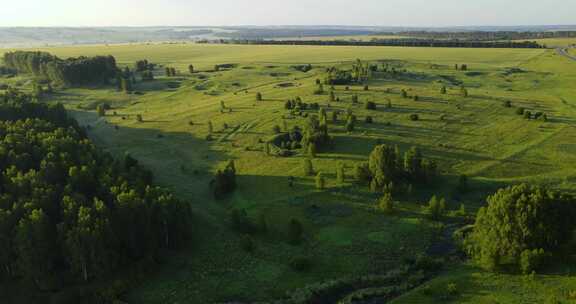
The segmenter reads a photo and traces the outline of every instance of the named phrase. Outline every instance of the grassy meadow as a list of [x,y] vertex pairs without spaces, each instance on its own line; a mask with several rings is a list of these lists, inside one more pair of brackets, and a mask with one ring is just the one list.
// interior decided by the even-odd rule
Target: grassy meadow
[[[558,55],[552,50],[367,47],[273,46],[175,44],[136,44],[128,45],[65,47],[40,49],[62,57],[113,54],[120,65],[132,67],[136,60],[146,59],[153,63],[176,68],[179,76],[165,77],[162,68],[156,70],[156,80],[136,83],[137,94],[120,94],[114,87],[72,88],[58,91],[51,99],[64,103],[83,126],[89,126],[88,134],[98,145],[118,156],[129,152],[154,172],[157,182],[172,189],[179,197],[189,200],[194,212],[194,239],[188,249],[169,253],[152,275],[125,296],[129,303],[207,303],[237,300],[254,301],[282,297],[288,291],[316,282],[347,275],[359,275],[392,269],[405,258],[432,251],[445,237],[438,225],[423,216],[422,207],[434,193],[447,199],[449,209],[456,210],[463,203],[470,216],[483,204],[486,194],[503,185],[524,182],[544,183],[569,191],[576,189],[576,129],[576,63]],[[353,182],[353,166],[365,161],[377,142],[396,144],[404,151],[414,146],[439,163],[441,177],[430,187],[415,188],[412,194],[395,198],[398,212],[390,216],[374,209],[378,196]],[[264,155],[260,141],[273,135],[273,126],[303,126],[304,118],[292,115],[283,107],[286,100],[300,96],[304,102],[317,102],[329,112],[351,108],[359,122],[353,132],[348,133],[342,120],[328,125],[335,140],[335,149],[320,153],[312,160],[315,171],[322,171],[327,178],[326,190],[315,190],[314,178],[303,176],[301,164],[306,154],[283,158]],[[465,263],[456,263],[428,284],[441,291],[449,281],[461,286],[459,296],[448,300],[457,303],[540,303],[544,290],[558,285],[558,295],[576,288],[576,281],[566,276],[571,271],[538,275],[527,285],[520,284],[521,276],[488,274]],[[357,59],[374,63],[387,63],[408,71],[394,78],[374,76],[367,91],[360,86],[335,86],[335,93],[340,102],[329,102],[328,94],[314,95],[315,80],[323,77],[326,68],[333,66],[348,67]],[[243,207],[251,218],[266,217],[271,233],[254,238],[255,250],[251,253],[240,250],[242,237],[230,229],[229,210]],[[238,190],[225,200],[214,200],[208,186],[213,174],[230,159],[234,159],[238,175]],[[294,217],[303,222],[307,242],[301,246],[292,246],[284,241],[288,223]],[[393,303],[426,303],[440,299],[418,289],[397,299]],[[299,256],[310,257],[314,264],[309,272],[297,272],[289,267],[288,261]],[[515,113],[519,107],[547,114],[548,121],[528,120]],[[454,189],[460,174],[469,176],[472,191],[456,195]],[[346,166],[346,183],[337,183],[335,172],[338,161]],[[112,107],[104,118],[97,116],[96,107],[104,102]],[[214,125],[214,141],[206,141],[209,121]],[[298,71],[293,65],[311,64],[314,68],[307,72]],[[419,97],[418,101],[400,97],[401,89]],[[1,80],[25,87],[26,79]],[[232,64],[231,68],[212,71],[215,64]],[[454,64],[468,64],[468,71],[455,71]],[[377,103],[377,110],[364,109],[368,100]],[[467,87],[469,97],[460,96],[460,85]],[[233,111],[220,113],[220,101]],[[364,123],[365,116],[373,116],[374,124]],[[419,121],[410,121],[409,114],[419,114]],[[188,64],[193,64],[197,73],[188,73]],[[263,101],[255,101],[256,92],[262,92]],[[460,220],[455,216],[447,221],[448,226]],[[295,187],[289,187],[288,179],[295,177]],[[358,94],[359,103],[351,103],[353,94]],[[442,86],[449,88],[446,95],[439,93]],[[504,107],[505,101],[511,101],[512,108]],[[135,115],[142,115],[144,121],[138,122]]]

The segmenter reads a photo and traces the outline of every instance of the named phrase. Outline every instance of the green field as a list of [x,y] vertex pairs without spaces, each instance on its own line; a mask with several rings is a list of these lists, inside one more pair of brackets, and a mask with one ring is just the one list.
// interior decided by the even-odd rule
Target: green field
[[[525,181],[548,184],[569,191],[575,190],[576,167],[565,165],[576,163],[576,86],[576,63],[549,50],[367,47],[277,46],[170,44],[65,47],[42,49],[62,57],[112,54],[121,65],[132,66],[137,59],[178,68],[179,76],[166,78],[160,68],[154,81],[137,83],[137,94],[125,95],[114,88],[70,89],[59,91],[52,99],[64,103],[83,126],[90,126],[89,135],[98,145],[118,156],[128,151],[154,172],[157,181],[191,203],[194,213],[194,239],[189,249],[170,253],[154,273],[125,296],[129,303],[203,303],[277,298],[304,285],[345,275],[365,274],[393,269],[404,258],[427,252],[438,236],[437,227],[423,216],[421,207],[434,193],[447,198],[449,209],[455,209],[463,203],[470,214],[483,205],[485,195],[500,186]],[[396,198],[400,211],[393,215],[382,214],[372,208],[378,196],[355,184],[352,179],[352,166],[365,160],[377,141],[399,145],[403,152],[414,145],[440,164],[443,178],[432,187],[418,189],[410,196]],[[265,156],[258,141],[273,135],[272,129],[284,119],[289,127],[303,124],[304,119],[284,111],[284,101],[298,96],[305,102],[318,102],[329,111],[352,109],[360,122],[354,132],[347,133],[342,122],[330,125],[330,133],[336,138],[335,150],[318,154],[313,161],[314,168],[327,176],[327,190],[315,190],[313,177],[303,177],[301,166],[303,155],[285,158]],[[563,273],[537,276],[532,285],[521,285],[519,276],[494,277],[466,265],[455,265],[430,283],[441,287],[453,280],[465,286],[454,303],[539,303],[539,293],[556,283],[571,290],[576,283]],[[335,93],[342,101],[329,103],[327,94],[314,96],[315,80],[323,77],[326,68],[333,66],[349,67],[355,59],[376,63],[388,62],[409,71],[405,77],[390,79],[374,77],[367,92],[360,86],[336,86]],[[228,212],[232,208],[244,208],[253,219],[265,214],[273,234],[255,237],[255,250],[251,254],[240,250],[241,237],[230,229]],[[230,198],[214,201],[208,186],[213,173],[233,158],[239,175],[239,187]],[[307,240],[304,246],[292,246],[282,240],[290,218],[302,219]],[[310,272],[296,272],[288,266],[289,259],[304,255],[315,262]],[[459,174],[468,174],[473,191],[465,195],[454,196],[453,191]],[[435,299],[416,290],[393,303],[424,303]],[[518,107],[547,114],[548,121],[527,120],[514,113]],[[341,185],[335,179],[335,165],[342,161],[347,169],[347,182]],[[113,107],[103,119],[95,110],[103,102]],[[209,120],[215,126],[215,141],[206,141]],[[313,69],[306,73],[293,69],[295,64],[312,64]],[[418,101],[401,98],[401,89],[420,97]],[[234,64],[233,68],[213,72],[215,64]],[[26,79],[1,80],[26,88]],[[220,100],[233,109],[231,113],[220,113]],[[468,64],[469,71],[455,71],[454,64]],[[376,102],[378,110],[365,110],[366,101]],[[469,96],[465,98],[460,95],[460,82],[469,90]],[[192,75],[186,71],[191,63],[200,71]],[[297,178],[295,188],[288,187],[289,176]],[[420,121],[409,121],[408,116],[414,113],[419,114]],[[374,118],[374,124],[363,123],[367,114]],[[350,97],[357,93],[360,103],[353,104]],[[442,86],[448,86],[448,95],[439,94]],[[256,92],[262,92],[263,101],[255,101]],[[511,101],[512,108],[503,107],[504,101]],[[143,116],[144,122],[135,121],[138,114]],[[494,288],[501,283],[512,288]],[[392,109],[383,108],[390,100]]]

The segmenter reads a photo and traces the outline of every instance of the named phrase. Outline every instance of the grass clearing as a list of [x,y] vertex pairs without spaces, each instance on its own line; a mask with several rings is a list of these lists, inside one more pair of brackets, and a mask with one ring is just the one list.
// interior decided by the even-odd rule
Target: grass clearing
[[[181,75],[167,78],[158,70],[155,82],[139,82],[135,87],[142,95],[124,95],[111,88],[69,89],[56,93],[54,99],[65,103],[82,125],[90,126],[89,136],[99,145],[117,155],[129,152],[153,171],[159,184],[172,188],[179,197],[190,199],[195,215],[195,239],[191,248],[181,252],[170,253],[157,272],[125,297],[130,302],[146,303],[173,302],[208,303],[216,301],[244,300],[249,301],[281,297],[287,291],[312,283],[341,276],[384,271],[395,267],[403,258],[426,252],[433,241],[436,229],[422,214],[422,205],[434,194],[446,197],[450,209],[456,209],[463,202],[471,213],[484,203],[483,195],[502,184],[529,181],[548,183],[565,190],[574,190],[576,168],[567,165],[576,162],[573,145],[576,108],[576,69],[572,68],[576,64],[550,50],[367,47],[275,46],[170,44],[65,47],[42,49],[63,57],[84,55],[113,54],[121,65],[130,65],[141,59],[177,68]],[[315,191],[313,178],[301,176],[303,155],[285,158],[265,156],[258,141],[272,135],[272,128],[288,116],[283,101],[297,96],[308,102],[318,102],[329,111],[352,109],[360,122],[354,132],[348,134],[342,121],[330,125],[330,133],[335,137],[336,149],[319,154],[313,161],[314,169],[327,175],[327,190]],[[352,182],[352,166],[364,160],[378,141],[400,145],[402,152],[414,145],[439,163],[444,177],[434,188],[416,189],[411,197],[398,197],[398,214],[385,215],[372,209],[377,196]],[[315,78],[321,78],[326,68],[336,65],[345,67],[358,58],[366,61],[393,63],[411,72],[406,76],[393,79],[374,77],[367,92],[360,86],[336,86],[335,93],[342,101],[329,103],[327,95],[313,95]],[[269,236],[254,236],[255,252],[249,253],[240,250],[240,237],[229,228],[230,208],[245,208],[252,219],[265,214],[272,231]],[[437,279],[440,285],[449,280],[463,279],[472,287],[462,291],[471,298],[466,303],[481,303],[494,285],[486,283],[493,278],[464,265],[455,267]],[[208,187],[212,174],[233,158],[239,173],[239,189],[226,200],[214,201]],[[304,246],[292,246],[283,241],[290,218],[302,219],[307,240]],[[310,257],[315,263],[308,273],[292,271],[287,262],[301,254]],[[454,189],[459,174],[466,174],[471,178],[472,193],[455,196]],[[526,120],[514,113],[518,107],[546,113],[549,121]],[[335,181],[335,165],[338,161],[345,163],[347,178],[343,185]],[[502,289],[502,301],[521,299],[517,294],[527,292],[518,288],[511,290]],[[98,117],[94,107],[105,102],[113,107],[104,118]],[[422,299],[417,291],[396,302],[417,304]],[[288,127],[303,125],[304,118],[297,116],[285,119]],[[236,67],[213,72],[214,64],[234,63]],[[292,68],[298,64],[312,64],[314,69],[305,73]],[[419,101],[401,98],[400,89],[420,97]],[[215,141],[206,141],[209,121],[213,124]],[[455,71],[454,64],[468,64],[470,72]],[[220,113],[220,100],[233,109],[231,113]],[[366,110],[363,104],[368,101],[376,102],[378,110]],[[460,95],[460,84],[464,84],[470,93],[466,99]],[[186,72],[190,63],[200,72],[191,75]],[[289,176],[295,176],[295,188],[288,187]],[[362,122],[368,115],[375,119],[373,125]],[[418,113],[419,121],[409,121],[408,115]],[[352,94],[358,94],[360,103],[351,103]],[[256,92],[262,92],[263,102],[255,101]],[[449,88],[446,95],[439,94],[442,86]],[[21,83],[26,88],[25,79],[6,80]],[[513,108],[503,107],[504,101],[511,101]],[[137,114],[143,115],[144,122],[136,122]],[[503,277],[498,282],[519,280]],[[389,101],[393,104],[391,110],[384,107]]]

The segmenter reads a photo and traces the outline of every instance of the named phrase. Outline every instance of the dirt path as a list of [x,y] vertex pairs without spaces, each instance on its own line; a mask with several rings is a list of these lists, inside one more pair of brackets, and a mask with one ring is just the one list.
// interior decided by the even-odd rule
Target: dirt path
[[567,48],[557,48],[556,50],[558,54],[572,60],[576,61],[576,56],[570,55]]

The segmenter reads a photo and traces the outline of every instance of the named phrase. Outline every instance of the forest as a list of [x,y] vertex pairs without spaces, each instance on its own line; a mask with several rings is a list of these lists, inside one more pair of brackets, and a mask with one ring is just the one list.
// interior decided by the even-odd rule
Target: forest
[[70,286],[102,280],[138,261],[154,261],[162,248],[178,248],[189,237],[190,211],[188,203],[177,199],[165,189],[153,185],[153,175],[128,154],[122,159],[116,159],[96,147],[86,136],[85,132],[60,104],[49,105],[33,101],[31,96],[13,89],[0,95],[0,246],[0,276],[5,280],[12,280],[37,291],[75,290]]
[[39,78],[52,82],[55,84],[67,86],[74,86],[90,84],[99,84],[106,83],[117,74],[116,59],[112,56],[81,57],[75,58],[68,58],[64,60],[45,52],[16,51],[4,53],[4,63],[8,69],[12,69],[19,72],[32,74]]
[[248,40],[238,39],[226,40],[222,39],[216,40],[201,40],[200,43],[240,44],[259,45],[309,45],[332,46],[385,46],[408,47],[439,47],[462,48],[543,48],[545,47],[533,41],[487,41],[465,40],[450,40],[410,38],[403,38],[385,39],[375,38],[369,41],[332,40]]

